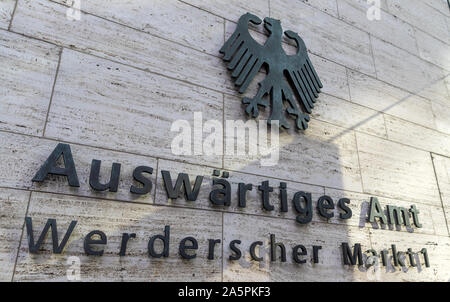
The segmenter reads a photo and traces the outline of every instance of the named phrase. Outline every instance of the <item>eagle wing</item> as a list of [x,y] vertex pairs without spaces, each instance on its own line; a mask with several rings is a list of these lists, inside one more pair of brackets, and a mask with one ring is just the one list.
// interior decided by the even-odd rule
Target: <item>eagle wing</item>
[[264,47],[253,39],[248,30],[248,23],[251,22],[256,25],[261,24],[261,19],[254,15],[248,13],[240,17],[236,30],[220,50],[220,53],[224,54],[224,60],[229,62],[227,68],[232,71],[232,76],[235,80],[235,85],[239,87],[239,92],[243,94],[264,63]]
[[307,113],[311,113],[317,98],[318,98],[318,94],[323,86],[308,56],[306,46],[303,40],[293,31],[286,31],[285,34],[288,38],[295,40],[298,48],[297,54],[288,57],[287,63],[285,69],[293,87],[303,106]]

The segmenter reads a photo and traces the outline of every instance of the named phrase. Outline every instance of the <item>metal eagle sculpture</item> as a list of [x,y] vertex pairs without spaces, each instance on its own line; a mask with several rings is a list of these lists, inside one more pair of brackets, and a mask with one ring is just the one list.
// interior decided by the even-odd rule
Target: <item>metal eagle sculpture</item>
[[[259,83],[259,90],[254,98],[243,98],[242,103],[247,104],[245,112],[255,118],[259,115],[259,106],[268,107],[268,100],[263,98],[269,94],[271,101],[271,113],[268,123],[272,121],[278,121],[280,126],[286,129],[291,128],[285,117],[284,109],[290,117],[295,118],[297,130],[306,130],[310,119],[309,115],[323,86],[308,56],[306,46],[304,42],[297,33],[289,30],[284,32],[287,37],[295,41],[298,49],[296,55],[287,55],[282,48],[282,29],[280,21],[270,18],[264,18],[264,27],[270,34],[265,44],[261,45],[252,38],[248,28],[249,22],[258,25],[262,23],[261,19],[252,14],[248,13],[240,17],[236,30],[220,49],[220,53],[224,54],[223,58],[228,64],[227,68],[232,71],[231,75],[239,89],[239,93],[244,93],[260,69],[264,66],[267,71],[267,75],[263,81]],[[300,107],[292,95],[293,91],[300,102]]]

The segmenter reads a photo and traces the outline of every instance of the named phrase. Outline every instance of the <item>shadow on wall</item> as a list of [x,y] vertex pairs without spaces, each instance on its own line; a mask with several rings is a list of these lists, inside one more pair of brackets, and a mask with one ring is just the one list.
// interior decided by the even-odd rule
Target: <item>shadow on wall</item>
[[[36,241],[48,218],[55,218],[58,223],[58,236],[61,241],[71,220],[79,221],[62,255],[52,254],[51,239],[47,238],[39,255],[29,254],[26,231],[22,239],[14,280],[35,280],[48,279],[56,281],[66,280],[66,271],[72,267],[65,262],[71,255],[80,259],[81,280],[148,281],[160,280],[179,281],[221,281],[223,264],[223,281],[332,281],[353,280],[353,275],[365,272],[363,267],[345,267],[342,263],[341,243],[346,242],[351,246],[356,242],[368,247],[368,233],[355,227],[351,228],[344,223],[337,224],[329,223],[318,214],[316,206],[318,199],[326,194],[324,186],[339,188],[359,186],[356,150],[349,146],[355,146],[354,134],[341,136],[333,142],[328,142],[327,138],[338,133],[336,129],[317,121],[312,121],[308,130],[300,133],[284,132],[280,135],[280,159],[278,164],[272,167],[261,167],[259,158],[224,156],[224,165],[230,173],[229,181],[231,185],[231,205],[227,207],[212,205],[208,197],[212,187],[212,176],[213,168],[170,161],[158,160],[157,169],[155,163],[139,162],[133,163],[119,158],[117,153],[93,149],[88,151],[78,146],[71,146],[81,184],[80,188],[70,188],[65,177],[51,176],[43,184],[33,184],[32,188],[38,192],[33,192],[27,216],[33,217],[34,235]],[[174,182],[178,173],[188,173],[193,187],[196,175],[205,175],[197,201],[186,201],[183,188],[177,199],[168,200],[161,177],[161,170],[171,171]],[[102,159],[100,178],[102,183],[108,183],[112,162],[120,162],[123,166],[118,193],[97,193],[89,187],[90,159]],[[155,185],[148,196],[138,198],[129,192],[134,167],[143,164],[152,166],[155,170],[152,180]],[[169,258],[153,258],[148,255],[148,241],[151,236],[163,234],[165,225],[171,225]],[[103,256],[85,256],[83,250],[83,239],[92,230],[101,230],[107,235],[108,241]],[[199,247],[196,259],[182,260],[178,253],[178,246],[183,237],[196,237]],[[246,119],[238,98],[230,98],[224,108],[226,119]],[[263,209],[261,192],[257,187],[267,180],[274,190],[269,195],[269,202],[275,207],[271,212]],[[296,192],[311,193],[311,204],[301,203],[306,212],[300,216],[292,201]],[[253,185],[253,190],[247,193],[247,204],[245,208],[238,207],[238,186],[240,182]],[[282,249],[278,247],[276,260],[271,262],[270,245],[270,234],[275,235],[274,242],[282,243],[286,250],[286,262],[281,262]],[[118,256],[123,233],[136,233],[136,239],[130,239],[125,257]],[[216,248],[215,260],[208,260],[208,239],[222,239],[222,248]],[[288,212],[281,212],[279,188],[282,181],[286,183]],[[239,246],[243,256],[238,260],[228,260],[232,252],[229,247],[232,240],[241,240]],[[306,263],[294,263],[292,250],[299,245],[305,246],[306,255],[298,257]],[[39,167],[55,147],[49,144],[32,166]],[[264,260],[258,262],[251,259],[250,246],[260,240],[262,245],[255,253]],[[297,217],[312,215],[312,221],[304,225],[296,221]],[[314,246],[318,247],[318,263],[313,263]],[[162,252],[162,242],[157,240],[154,248]],[[262,112],[260,119],[265,119],[268,112]],[[337,208],[334,212],[336,218],[339,214]],[[208,211],[197,211],[192,209],[205,209]],[[65,195],[44,193],[61,193]]]
[[[354,129],[369,121],[371,117],[346,130],[317,120],[311,120],[308,130],[299,132],[291,130],[280,133],[280,158],[277,165],[270,167],[261,166],[259,157],[223,156],[224,169],[230,173],[231,206],[213,206],[208,198],[212,188],[213,168],[161,159],[147,164],[154,168],[152,192],[142,198],[128,193],[132,180],[132,169],[143,162],[120,162],[128,168],[122,172],[118,193],[97,193],[88,187],[90,159],[103,159],[100,176],[101,182],[108,183],[112,162],[118,162],[117,153],[94,149],[86,155],[80,147],[73,147],[73,154],[82,185],[77,189],[69,188],[65,177],[51,177],[41,185],[34,184],[31,202],[27,216],[33,217],[35,241],[48,218],[57,218],[59,239],[63,237],[71,220],[79,220],[63,254],[57,255],[51,253],[51,239],[47,238],[39,255],[29,254],[26,231],[21,242],[14,280],[34,280],[48,279],[56,281],[66,281],[66,271],[72,267],[65,262],[71,255],[80,259],[81,281],[107,280],[114,281],[221,281],[282,281],[341,281],[378,280],[372,267],[343,265],[341,245],[344,241],[351,246],[360,242],[364,252],[371,248],[369,226],[366,222],[368,201],[351,207],[356,224],[339,219],[340,209],[329,210],[334,214],[334,218],[324,219],[317,210],[317,201],[324,195],[331,196],[335,204],[346,195],[341,189],[357,192],[362,191]],[[161,178],[161,170],[171,171],[173,181],[179,173],[188,173],[193,187],[197,175],[205,176],[196,201],[187,201],[183,188],[177,199],[168,199]],[[101,230],[109,237],[102,256],[85,256],[83,250],[83,238],[92,230]],[[153,258],[148,256],[148,241],[151,236],[164,234],[165,225],[171,225],[169,257]],[[224,120],[247,120],[240,96],[225,95]],[[184,261],[178,254],[180,240],[189,236],[195,237],[198,242],[197,258]],[[246,208],[238,207],[238,183],[252,184],[254,190],[247,192]],[[269,202],[274,208],[270,211],[263,209],[261,186],[263,181],[268,181],[273,190],[269,195]],[[311,193],[311,204],[301,203],[304,212],[300,214],[293,201],[297,192]],[[118,256],[123,233],[136,233],[136,238],[128,241],[127,256]],[[277,244],[275,261],[271,261],[271,234],[275,243],[282,243],[286,251],[286,262],[281,262],[282,248]],[[236,255],[229,247],[232,240],[240,240],[239,248],[243,254],[239,260],[229,260],[230,255]],[[281,183],[286,183],[288,212],[281,211],[280,192]],[[216,247],[214,260],[208,260],[209,239],[220,239],[223,244]],[[299,245],[305,246],[305,255],[299,256],[305,263],[295,263],[292,250]],[[47,150],[34,159],[33,165],[40,166],[55,146],[49,146]],[[252,260],[249,247],[258,240],[262,244],[255,250],[261,261]],[[245,96],[253,97],[262,73],[253,82]],[[302,224],[295,220],[312,214],[311,222]],[[159,252],[163,251],[162,240],[157,240],[154,248]],[[269,110],[261,111],[260,120],[268,119]],[[318,253],[318,263],[314,263],[314,250]],[[407,97],[398,102],[407,101]],[[167,128],[167,135],[172,135]]]

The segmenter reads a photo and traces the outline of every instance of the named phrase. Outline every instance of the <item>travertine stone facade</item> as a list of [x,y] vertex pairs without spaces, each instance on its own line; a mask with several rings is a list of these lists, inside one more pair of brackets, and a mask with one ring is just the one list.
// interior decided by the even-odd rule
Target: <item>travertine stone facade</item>
[[[179,0],[123,1],[81,0],[80,20],[70,20],[66,15],[71,0],[0,0],[0,281],[66,280],[67,258],[74,255],[81,260],[81,280],[142,281],[450,281],[450,9],[444,0],[381,0],[381,20],[368,21],[366,14],[368,7],[366,0]],[[298,32],[308,47],[311,59],[324,85],[307,130],[300,132],[291,130],[280,133],[280,161],[275,167],[265,167],[252,157],[207,155],[177,156],[170,151],[175,133],[170,131],[173,122],[182,119],[193,122],[194,112],[202,112],[203,120],[247,120],[241,101],[218,50],[235,29],[238,18],[246,12],[280,19],[284,29]],[[362,244],[364,250],[380,251],[394,244],[401,250],[427,248],[431,267],[379,268],[343,265],[341,242]],[[69,187],[64,177],[49,177],[44,183],[33,183],[31,179],[59,142],[70,144],[80,182],[80,188]],[[370,197],[377,197],[381,204],[408,207],[414,203],[420,211],[422,228],[393,227],[367,221]],[[29,254],[25,216],[32,217],[36,238],[49,217],[57,219],[60,239],[72,220],[79,221],[63,253],[52,254],[51,236],[47,237],[40,254]],[[182,199],[168,199],[161,176],[161,170],[189,174],[192,184],[196,175],[204,175],[203,189],[195,202]],[[298,224],[290,202],[288,213],[280,212],[278,185],[287,182],[289,202],[296,191],[311,192],[314,203],[313,221],[306,225]],[[88,186],[92,158],[102,160],[101,179],[109,178],[112,162],[122,163],[118,193],[96,192]],[[214,168],[230,172],[233,197],[229,207],[211,205],[209,195]],[[352,219],[344,220],[334,217],[328,220],[318,215],[314,202],[325,193],[336,201],[344,197],[351,199]],[[259,184],[265,179],[275,188],[271,195],[275,208],[272,212],[262,210],[260,193],[255,188],[248,195],[246,208],[238,208],[236,191],[239,182]],[[148,256],[148,237],[163,233],[165,224],[171,226],[170,257],[157,259]],[[136,166],[153,166],[151,193],[141,196],[129,193]],[[96,229],[104,231],[109,240],[103,256],[86,256],[83,249],[84,236]],[[187,261],[177,254],[181,238],[194,236],[198,242],[197,258]],[[287,246],[287,263],[269,261],[270,233]],[[309,253],[305,264],[295,264],[290,253],[296,244],[303,244]],[[248,247],[255,240],[263,241],[262,262],[251,261]],[[239,261],[230,261],[229,242],[240,239],[243,255]],[[126,256],[118,256],[122,233],[136,233],[136,239],[130,240]],[[208,239],[221,239],[213,259],[208,259]],[[310,262],[313,244],[322,246],[319,263]],[[266,39],[262,27],[252,27],[251,34],[260,43]],[[257,89],[257,81],[265,77],[262,72],[245,94],[251,96]],[[291,41],[285,40],[283,46],[288,55],[296,52]],[[259,118],[268,118],[268,109]]]

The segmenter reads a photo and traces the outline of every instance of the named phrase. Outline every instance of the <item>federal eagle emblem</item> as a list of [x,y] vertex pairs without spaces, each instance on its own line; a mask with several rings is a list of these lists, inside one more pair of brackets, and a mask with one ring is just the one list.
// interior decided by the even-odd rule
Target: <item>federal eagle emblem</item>
[[[258,25],[262,23],[261,19],[252,14],[248,13],[240,17],[236,30],[220,49],[220,53],[224,54],[224,61],[229,62],[227,67],[232,73],[231,75],[239,89],[239,93],[244,93],[253,79],[262,67],[266,68],[267,75],[263,81],[259,83],[258,92],[254,98],[243,98],[242,102],[247,105],[245,112],[255,118],[259,116],[259,106],[268,107],[268,102],[265,96],[269,96],[271,101],[271,113],[268,123],[272,121],[279,121],[279,127],[287,129],[291,127],[286,119],[286,115],[295,118],[296,129],[305,130],[310,119],[309,115],[323,86],[308,56],[306,46],[304,42],[297,33],[289,30],[284,32],[287,37],[294,40],[297,45],[297,53],[293,55],[287,55],[282,48],[282,29],[280,21],[270,18],[264,18],[264,27],[270,34],[265,44],[261,45],[252,38],[248,28],[249,22]],[[292,97],[295,92],[296,98]],[[299,100],[297,105],[296,99]]]

